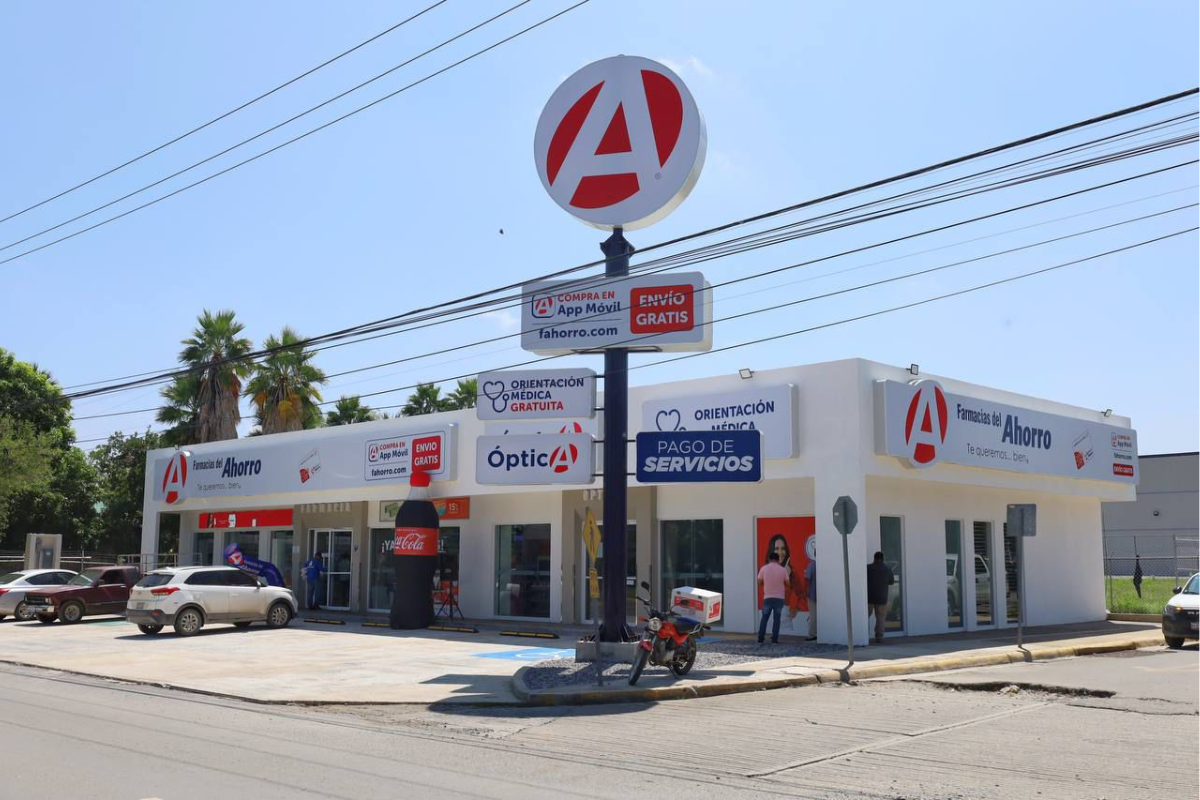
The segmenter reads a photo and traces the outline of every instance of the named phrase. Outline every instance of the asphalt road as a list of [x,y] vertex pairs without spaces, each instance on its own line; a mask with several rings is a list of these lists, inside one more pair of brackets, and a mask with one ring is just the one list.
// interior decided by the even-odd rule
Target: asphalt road
[[510,798],[567,797],[1044,797],[1196,797],[1198,793],[1197,649],[1163,650],[964,671],[847,686],[809,687],[659,704],[560,709],[397,706],[302,707],[257,705],[174,691],[91,679],[38,669],[0,666],[0,746],[6,766],[0,781],[0,797],[145,798],[358,798],[422,796]]

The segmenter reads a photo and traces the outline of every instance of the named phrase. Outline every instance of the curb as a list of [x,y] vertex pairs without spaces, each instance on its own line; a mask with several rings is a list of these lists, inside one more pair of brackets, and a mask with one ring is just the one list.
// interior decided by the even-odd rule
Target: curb
[[1159,623],[1162,619],[1162,614],[1115,613],[1109,611],[1106,618],[1110,621],[1139,622]]
[[529,689],[525,683],[525,675],[531,667],[525,666],[518,670],[511,679],[513,693],[522,704],[532,706],[553,706],[586,705],[680,700],[802,686],[943,671],[1118,652],[1160,645],[1164,642],[1160,634],[1149,635],[1092,645],[1078,645],[996,653],[857,667],[847,670],[826,670],[809,674],[756,680],[733,681],[710,685],[698,684],[637,689],[633,688],[607,690],[591,689],[573,692],[561,692]]

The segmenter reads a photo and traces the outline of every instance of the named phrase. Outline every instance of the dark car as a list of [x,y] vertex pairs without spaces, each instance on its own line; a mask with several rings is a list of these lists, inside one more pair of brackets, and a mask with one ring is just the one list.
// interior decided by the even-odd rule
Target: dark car
[[134,566],[90,566],[63,586],[40,588],[36,591],[27,593],[25,601],[27,606],[40,622],[49,623],[57,619],[67,624],[79,622],[84,616],[109,614],[124,615],[131,589],[141,577],[140,569]]

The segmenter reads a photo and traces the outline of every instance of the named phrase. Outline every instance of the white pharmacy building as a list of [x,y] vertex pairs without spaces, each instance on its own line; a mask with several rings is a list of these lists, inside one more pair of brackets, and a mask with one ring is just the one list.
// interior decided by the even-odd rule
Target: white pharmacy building
[[[771,549],[791,568],[783,632],[806,635],[808,615],[816,612],[820,641],[845,642],[842,542],[830,511],[843,494],[857,502],[859,524],[847,538],[856,644],[868,641],[866,567],[877,550],[894,573],[885,623],[888,637],[1015,627],[1024,602],[1026,625],[1095,621],[1105,616],[1101,503],[1134,500],[1138,473],[1136,434],[1127,418],[940,376],[912,375],[908,369],[855,359],[630,388],[630,441],[641,431],[757,430],[761,437],[761,483],[637,483],[635,445],[628,445],[627,593],[632,620],[636,583],[649,580],[659,604],[678,586],[692,585],[724,594],[723,629],[753,632],[761,605],[755,578]],[[466,618],[535,623],[584,623],[593,619],[588,587],[590,561],[581,536],[588,511],[604,526],[600,470],[602,445],[575,436],[571,441],[595,450],[592,470],[574,469],[588,454],[564,448],[543,463],[547,475],[566,475],[577,483],[504,484],[478,456],[500,436],[521,436],[523,452],[536,451],[536,437],[571,432],[600,437],[600,416],[564,420],[480,421],[474,409],[158,450],[148,453],[142,552],[157,554],[163,517],[179,515],[179,563],[220,564],[233,543],[244,556],[274,563],[303,602],[307,594],[300,566],[318,552],[327,568],[313,594],[326,612],[386,615],[394,588],[390,561],[395,514],[414,468],[428,471],[441,518],[439,587],[453,591]],[[1036,504],[1036,534],[1019,538],[1005,529],[1008,504]],[[816,604],[809,605],[806,566],[814,561]]]

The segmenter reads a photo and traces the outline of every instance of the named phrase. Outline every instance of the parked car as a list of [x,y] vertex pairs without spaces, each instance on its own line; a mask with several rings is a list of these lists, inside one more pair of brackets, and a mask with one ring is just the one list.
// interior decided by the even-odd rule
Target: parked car
[[[952,614],[958,609],[962,609],[960,593],[960,585],[961,581],[959,575],[960,559],[957,554],[948,554],[946,558],[948,611]],[[986,603],[986,610],[990,613],[990,595],[991,577],[987,562],[982,556],[975,554],[974,559],[975,587],[975,594],[977,602]]]
[[135,566],[92,566],[69,580],[65,585],[42,587],[26,593],[25,601],[29,609],[40,622],[51,623],[57,619],[66,624],[78,623],[85,616],[108,614],[124,615],[131,588],[141,577],[140,569]]
[[33,619],[34,615],[25,601],[27,592],[42,587],[63,585],[78,574],[74,571],[57,569],[33,569],[10,572],[0,577],[0,620],[12,615],[19,621],[28,621]]
[[1175,592],[1164,608],[1162,622],[1164,638],[1169,647],[1176,649],[1181,648],[1187,639],[1196,640],[1200,637],[1198,630],[1198,618],[1200,618],[1200,573],[1192,575],[1185,585],[1174,587]]
[[157,634],[166,625],[171,625],[179,636],[195,635],[205,624],[212,622],[229,622],[238,627],[246,627],[255,622],[265,622],[269,628],[284,628],[298,612],[297,602],[290,589],[268,585],[266,581],[237,568],[221,566],[160,569],[147,573],[133,589],[126,618],[146,634]]

